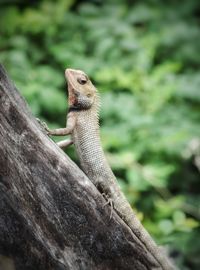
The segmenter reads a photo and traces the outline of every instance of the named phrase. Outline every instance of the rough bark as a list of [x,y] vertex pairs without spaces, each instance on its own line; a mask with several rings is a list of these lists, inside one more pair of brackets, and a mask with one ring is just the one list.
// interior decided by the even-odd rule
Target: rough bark
[[30,111],[26,103],[9,79],[1,65],[0,70],[0,267],[3,268],[3,258],[11,261],[10,269],[31,270],[56,269],[54,270],[74,269],[91,270],[100,269],[104,270],[109,269],[133,269],[137,270],[150,269],[156,264],[151,256],[140,242],[119,217],[115,212],[110,219],[110,207],[105,205],[105,200],[85,175],[73,162],[51,139],[46,136]]

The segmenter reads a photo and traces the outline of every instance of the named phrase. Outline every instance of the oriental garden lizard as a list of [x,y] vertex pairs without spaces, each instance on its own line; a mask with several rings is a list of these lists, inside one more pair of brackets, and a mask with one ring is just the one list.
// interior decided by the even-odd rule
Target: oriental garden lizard
[[155,259],[157,266],[148,269],[157,269],[170,270],[175,269],[171,262],[163,252],[156,244],[137,218],[117,183],[116,179],[107,161],[102,148],[100,139],[99,122],[99,116],[100,98],[97,90],[88,77],[84,72],[80,70],[66,69],[65,74],[68,84],[68,100],[69,110],[67,116],[67,123],[65,128],[63,128],[52,130],[47,129],[49,135],[67,135],[71,134],[71,140],[65,140],[58,143],[61,148],[73,143],[75,146],[83,170],[88,177],[102,194],[104,194],[108,202],[110,202],[115,210],[121,218],[128,226],[134,234],[143,244],[148,251]]

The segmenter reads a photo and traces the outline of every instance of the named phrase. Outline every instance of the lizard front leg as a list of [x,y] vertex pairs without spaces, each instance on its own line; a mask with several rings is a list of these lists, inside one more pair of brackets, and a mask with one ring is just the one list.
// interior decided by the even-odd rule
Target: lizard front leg
[[61,148],[65,148],[74,143],[72,142],[74,141],[67,139],[65,140],[63,140],[57,143],[57,145]]
[[76,119],[75,115],[69,114],[68,113],[67,120],[67,124],[65,128],[60,128],[49,130],[48,129],[48,134],[51,135],[58,136],[62,136],[71,134],[76,124]]
[[[68,113],[67,120],[66,128],[55,129],[53,130],[48,130],[48,134],[50,135],[59,136],[67,135],[71,134],[74,128],[76,123],[76,119],[75,115],[69,114]],[[57,145],[61,148],[65,148],[74,143],[72,142],[74,141],[66,139],[68,140],[63,140],[57,143]]]
[[[39,119],[37,118],[38,123],[43,127],[48,135],[60,136],[67,135],[71,134],[74,128],[76,123],[76,119],[75,115],[73,115],[69,113],[67,117],[67,123],[65,128],[61,128],[52,130],[49,129],[45,122],[43,122]],[[57,143],[57,144],[60,148],[64,148],[69,146],[69,145],[73,144],[73,141],[68,139],[67,140],[63,140]]]
[[48,133],[49,135],[62,136],[71,134],[74,128],[76,123],[76,119],[75,115],[69,114],[68,113],[67,119],[67,123],[65,128],[54,129],[52,130],[48,130]]

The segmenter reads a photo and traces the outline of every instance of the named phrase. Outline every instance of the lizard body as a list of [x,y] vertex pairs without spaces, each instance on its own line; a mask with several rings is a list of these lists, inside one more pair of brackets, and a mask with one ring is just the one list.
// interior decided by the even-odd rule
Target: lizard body
[[[137,218],[117,183],[114,175],[105,157],[101,144],[99,126],[99,117],[98,117],[100,102],[98,93],[96,89],[85,73],[79,70],[67,69],[65,73],[68,83],[68,93],[69,111],[67,117],[67,124],[66,128],[49,131],[50,135],[64,135],[71,134],[72,139],[79,157],[82,169],[88,177],[91,180],[101,193],[105,194],[107,199],[111,201],[115,210],[145,247],[149,251],[156,261],[158,265],[151,269],[157,269],[170,270],[175,269],[153,240]],[[67,141],[59,143],[61,147],[66,146],[72,142]]]

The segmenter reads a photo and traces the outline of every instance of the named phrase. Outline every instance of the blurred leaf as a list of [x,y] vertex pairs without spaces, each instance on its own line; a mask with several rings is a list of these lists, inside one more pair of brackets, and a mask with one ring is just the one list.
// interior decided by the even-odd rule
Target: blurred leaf
[[[103,148],[121,186],[133,208],[146,227],[159,243],[168,245],[180,269],[200,270],[199,249],[199,221],[200,187],[199,183],[200,159],[199,141],[200,135],[200,75],[200,52],[199,5],[198,0],[168,1],[132,1],[112,0],[104,1],[43,0],[32,3],[26,1],[4,1],[0,10],[0,60],[7,68],[13,80],[30,105],[33,113],[48,123],[51,128],[63,127],[65,123],[67,105],[66,84],[64,73],[65,68],[70,67],[84,70],[101,93],[102,105],[100,114],[101,134]],[[66,151],[73,159],[77,160],[73,147]],[[56,142],[61,138],[54,138]]]

